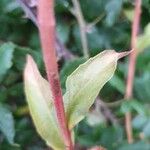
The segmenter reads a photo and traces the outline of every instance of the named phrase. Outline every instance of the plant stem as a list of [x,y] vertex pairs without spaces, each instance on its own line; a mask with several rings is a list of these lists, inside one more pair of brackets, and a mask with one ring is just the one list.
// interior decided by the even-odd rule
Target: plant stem
[[[126,91],[125,95],[125,99],[129,100],[132,96],[133,88],[133,84],[135,71],[136,57],[136,46],[137,38],[139,27],[140,20],[141,8],[141,0],[136,0],[135,3],[134,20],[133,19],[132,30],[131,45],[131,49],[133,49],[133,52],[130,54],[129,59],[129,64],[127,80]],[[133,138],[131,122],[132,116],[131,118],[131,113],[129,112],[127,112],[125,116],[125,122],[127,138],[128,139],[128,143],[132,143],[133,142]]]
[[50,88],[51,88],[54,100],[54,104],[60,130],[64,140],[65,144],[67,150],[73,150],[73,148],[70,131],[69,130],[67,126],[67,122],[66,120],[63,102],[62,92],[61,90],[58,72],[57,57],[56,59],[55,48],[55,39],[56,41],[55,32],[55,25],[54,6],[54,0],[39,0],[38,7],[38,20],[40,36],[43,53],[45,65],[46,67],[47,76],[50,84]]
[[74,14],[78,22],[80,30],[81,38],[82,45],[84,56],[85,58],[89,58],[88,42],[87,40],[86,29],[86,23],[83,16],[80,5],[78,0],[72,0],[72,2],[74,6],[73,10],[73,14]]
[[[28,18],[38,27],[37,14],[36,9],[38,8],[33,8],[29,6],[29,1],[23,0],[16,0],[20,6],[21,6],[25,13]],[[77,57],[75,56],[67,49],[63,43],[61,43],[60,38],[59,40],[58,36],[56,36],[56,47],[57,55],[58,59],[61,59],[62,56],[65,60],[68,60]]]
[[105,13],[103,13],[101,14],[90,23],[89,22],[86,26],[87,29],[91,28],[101,21],[105,15]]
[[109,108],[107,106],[103,101],[102,99],[101,101],[101,99],[97,97],[97,99],[95,103],[95,108],[100,109],[102,113],[105,117],[107,121],[110,121],[115,127],[118,123],[118,122],[116,118]]

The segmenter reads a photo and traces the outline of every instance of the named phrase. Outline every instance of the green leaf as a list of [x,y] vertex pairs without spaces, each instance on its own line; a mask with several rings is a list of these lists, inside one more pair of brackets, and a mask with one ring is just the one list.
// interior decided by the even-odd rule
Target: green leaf
[[13,59],[14,65],[19,71],[22,71],[23,69],[24,68],[26,55],[29,54],[33,56],[33,59],[34,57],[39,67],[42,68],[41,65],[42,67],[42,61],[41,52],[32,50],[32,49],[25,47],[23,47],[17,46],[14,53],[14,58],[18,58],[17,59]]
[[146,123],[147,125],[148,120],[148,119],[149,118],[144,115],[138,115],[132,120],[132,124],[135,129],[142,129],[143,128]]
[[138,53],[142,52],[148,47],[150,47],[150,23],[145,27],[144,32],[142,35],[138,36],[137,43],[137,51]]
[[[140,75],[144,74],[142,75],[147,74],[148,74],[150,70],[150,60],[149,62],[150,58],[149,55],[150,57],[150,51],[148,47],[147,49],[143,51],[142,55],[138,55],[136,65],[137,70],[141,72],[142,74]],[[141,79],[144,77],[140,77]]]
[[121,108],[121,112],[126,113],[133,110],[137,111],[139,114],[144,115],[146,112],[144,106],[143,107],[142,103],[138,102],[139,101],[132,99],[134,100],[126,100],[122,103]]
[[132,22],[134,18],[134,9],[132,8],[125,8],[123,11],[127,19]]
[[122,8],[122,5],[123,1],[121,0],[118,1],[114,0],[109,0],[109,1],[106,6],[105,8],[107,16],[106,14],[106,22],[108,26],[112,26],[114,24],[120,13]]
[[59,21],[57,24],[57,28],[56,28],[58,36],[61,42],[65,44],[66,43],[68,42],[70,29],[68,25],[69,24],[62,21]]
[[12,61],[14,49],[15,49],[15,45],[11,43],[6,43],[0,46],[0,81],[2,80],[3,76],[7,73],[8,69],[10,69],[12,65]]
[[145,150],[149,150],[150,148],[150,144],[149,143],[144,141],[139,141],[141,142],[137,142],[132,144],[125,144],[119,147],[118,150],[142,150],[140,149]]
[[115,75],[113,77],[109,82],[112,86],[118,90],[121,94],[124,94],[125,90],[125,84],[119,76]]
[[108,126],[102,129],[104,131],[102,131],[100,140],[101,144],[102,145],[108,149],[109,150],[115,149],[116,150],[116,148],[114,148],[116,144],[121,143],[123,140],[123,135],[124,137],[123,132],[124,134],[123,129],[121,126],[117,125],[116,127],[109,127],[108,129]]
[[104,0],[106,1],[102,0],[91,0],[93,1],[89,0],[85,0],[83,1],[81,0],[80,2],[81,8],[83,12],[83,16],[84,15],[86,19],[90,20],[94,20],[97,16],[103,13],[104,13],[104,9],[105,5],[111,0]]
[[[110,38],[112,37],[109,30],[105,28],[101,27],[103,28],[100,28],[100,29],[94,26],[88,30],[90,31],[88,32],[87,33],[87,34],[89,49],[91,49],[91,52],[89,52],[95,55],[96,54],[92,51],[95,50],[99,52],[99,49],[102,49],[104,47],[111,47],[110,44],[111,46]],[[73,29],[73,33],[77,47],[80,49],[82,48],[81,43],[81,38],[79,28],[77,25],[74,25]],[[111,28],[111,33],[112,31],[114,36],[114,30],[113,32]]]
[[145,10],[146,8],[149,14],[150,12],[150,5],[149,0],[142,0],[142,4],[145,8]]
[[148,122],[145,126],[143,130],[144,136],[146,137],[150,137],[150,121],[148,121]]
[[14,138],[15,134],[14,121],[12,114],[5,106],[1,105],[0,106],[0,130],[6,138],[7,140],[10,144],[14,144]]
[[91,106],[92,105],[100,90],[108,80],[110,80],[114,73],[116,69],[117,64],[117,60],[123,56],[127,55],[128,53],[129,52],[122,53],[118,53],[113,50],[107,50],[90,59],[86,62],[78,67],[67,79],[66,84],[66,92],[64,96],[64,100],[66,112],[68,123],[69,128],[71,129],[79,122],[83,119]]
[[51,146],[54,149],[61,150],[65,149],[63,142],[63,140],[60,134],[60,132],[56,117],[55,111],[54,111],[52,95],[51,90],[49,86],[49,83],[41,76],[35,63],[31,56],[28,56],[27,61],[27,62],[24,73],[25,92],[29,108],[32,118],[38,133],[39,133],[42,138],[46,141],[47,145]]
[[148,102],[149,104],[150,98],[150,91],[149,93],[150,85],[150,75],[149,71],[147,71],[139,77],[136,77],[135,80],[135,86],[134,84],[135,89],[135,93],[138,99],[144,101],[144,102]]

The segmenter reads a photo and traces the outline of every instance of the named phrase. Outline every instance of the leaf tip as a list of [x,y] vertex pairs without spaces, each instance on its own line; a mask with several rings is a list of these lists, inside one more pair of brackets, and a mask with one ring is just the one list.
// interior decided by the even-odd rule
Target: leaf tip
[[131,51],[127,51],[118,53],[118,59],[120,59],[128,55],[134,51],[135,50],[129,50]]
[[33,63],[33,59],[31,55],[27,54],[26,59],[27,65],[29,63]]
[[31,77],[33,75],[38,72],[37,69],[36,63],[35,62],[31,55],[28,54],[26,57],[26,62],[24,72],[24,76],[25,80],[28,76],[29,79],[29,75]]

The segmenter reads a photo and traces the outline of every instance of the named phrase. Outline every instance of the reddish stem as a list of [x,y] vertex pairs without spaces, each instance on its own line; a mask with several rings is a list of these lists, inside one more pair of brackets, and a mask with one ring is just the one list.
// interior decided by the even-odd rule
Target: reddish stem
[[[135,71],[136,57],[136,48],[137,38],[139,27],[140,20],[141,8],[141,0],[136,0],[135,3],[134,20],[133,19],[132,30],[131,45],[131,49],[133,49],[133,52],[130,54],[129,59],[129,64],[127,80],[126,90],[125,99],[129,100],[132,96],[133,88],[133,84]],[[125,117],[126,130],[128,142],[131,143],[133,142],[132,128],[131,123],[131,114],[132,113],[128,112]]]
[[60,129],[66,146],[66,149],[71,150],[73,149],[70,132],[67,126],[67,122],[66,120],[64,108],[63,101],[62,93],[59,80],[58,69],[57,60],[55,50],[55,39],[56,41],[55,32],[55,25],[54,6],[54,0],[39,0],[38,7],[38,17],[39,29],[41,41],[42,48],[43,52],[44,60],[46,68],[47,76],[49,81],[53,96],[54,100],[54,104]]

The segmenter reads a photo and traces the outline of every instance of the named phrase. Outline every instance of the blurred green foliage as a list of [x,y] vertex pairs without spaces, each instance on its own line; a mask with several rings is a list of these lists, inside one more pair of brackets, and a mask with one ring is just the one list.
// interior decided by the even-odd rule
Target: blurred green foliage
[[[24,17],[24,13],[16,1],[2,0],[0,2],[0,84],[0,150],[40,150],[46,147],[44,143],[39,137],[30,118],[26,105],[23,87],[22,75],[27,53],[31,54],[35,59],[42,74],[45,76],[45,72],[41,53],[40,49],[40,45],[37,28],[32,22]],[[108,109],[112,110],[113,114],[116,116],[117,122],[115,125],[109,121],[103,122],[100,124],[91,127],[86,120],[86,119],[79,124],[75,131],[76,137],[76,142],[82,147],[90,147],[94,145],[101,145],[105,147],[109,150],[149,150],[150,148],[150,95],[150,51],[148,45],[144,46],[142,45],[144,48],[137,58],[136,72],[135,76],[133,100],[129,103],[115,103],[122,99],[125,91],[125,81],[127,74],[128,59],[126,58],[119,63],[118,68],[114,77],[102,90],[100,96],[102,100],[108,104],[113,104],[112,106],[108,105]],[[91,56],[93,56],[105,49],[114,49],[118,51],[122,51],[130,48],[131,28],[131,21],[124,11],[131,10],[134,8],[134,2],[130,0],[122,0],[118,1],[114,0],[80,0],[81,7],[86,21],[89,26],[87,27],[88,42]],[[65,82],[68,75],[80,64],[86,60],[83,58],[80,34],[78,24],[74,16],[70,12],[72,5],[71,0],[56,0],[55,11],[56,9],[57,28],[58,36],[61,42],[74,54],[79,57],[73,60],[63,60],[59,61],[61,82],[64,92],[65,90]],[[150,43],[145,28],[149,24],[150,16],[150,0],[143,0],[141,19],[140,32],[145,39],[143,42]],[[133,119],[132,123],[135,142],[129,146],[127,143],[124,127],[124,113],[128,111],[133,111]],[[96,25],[90,26],[90,25],[96,18],[101,16],[101,20]],[[13,145],[17,142],[20,146]]]

